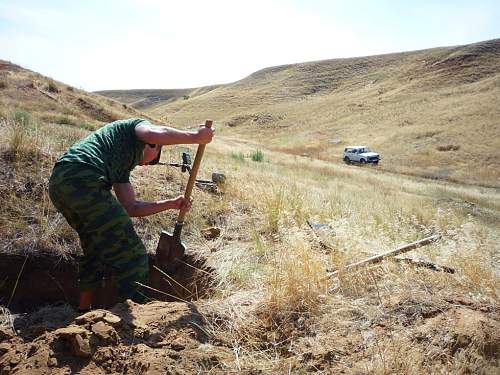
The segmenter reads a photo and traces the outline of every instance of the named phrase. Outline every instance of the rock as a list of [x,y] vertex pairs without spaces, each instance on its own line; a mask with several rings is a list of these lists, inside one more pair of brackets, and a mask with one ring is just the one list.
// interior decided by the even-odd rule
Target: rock
[[197,181],[195,185],[202,190],[203,190],[210,193],[217,194],[219,193],[218,185],[212,182],[207,182]]
[[90,358],[92,355],[92,353],[89,341],[87,338],[83,338],[81,335],[77,334],[77,335],[73,336],[71,342],[72,352],[74,356],[85,358]]
[[91,328],[92,332],[96,334],[99,339],[100,339],[107,342],[112,342],[116,343],[118,340],[118,336],[116,332],[112,326],[108,325],[102,321],[100,321],[94,324],[93,324]]
[[50,357],[47,362],[47,366],[50,367],[54,367],[58,366],[58,362],[56,358],[52,357]]
[[108,311],[100,310],[94,310],[96,311],[91,311],[84,314],[80,316],[75,319],[75,323],[82,326],[90,327],[101,321],[105,325],[111,325],[113,328],[121,324],[122,320],[120,317]]
[[11,345],[7,343],[0,343],[0,356],[4,354],[10,350],[11,349]]
[[75,323],[79,325],[84,325],[88,323],[95,322],[101,320],[105,317],[106,313],[105,311],[99,310],[95,310],[86,313],[82,315],[75,318]]
[[57,329],[58,330],[54,331],[54,335],[57,337],[65,338],[73,336],[78,334],[82,335],[86,335],[89,333],[85,328],[72,325],[70,325],[70,326]]
[[12,330],[12,329],[5,327],[0,327],[0,340],[2,340],[2,341],[10,339],[14,337],[14,333]]
[[221,230],[220,228],[216,227],[208,227],[210,228],[206,228],[201,231],[205,239],[209,240],[214,239],[220,236]]
[[212,181],[218,185],[224,184],[226,180],[226,177],[224,173],[220,172],[213,172],[212,175]]
[[75,326],[68,326],[70,327],[60,328],[53,333],[57,336],[67,341],[69,344],[72,354],[78,357],[88,358],[91,357],[92,353],[89,340],[90,333],[85,329],[81,327]]
[[112,326],[116,326],[120,324],[121,322],[121,318],[113,314],[108,312],[103,318],[104,322],[111,324]]

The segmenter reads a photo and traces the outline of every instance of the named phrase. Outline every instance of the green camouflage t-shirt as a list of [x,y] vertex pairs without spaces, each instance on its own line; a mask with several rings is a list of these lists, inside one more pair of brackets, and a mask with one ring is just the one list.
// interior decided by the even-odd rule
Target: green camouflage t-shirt
[[68,151],[59,158],[57,162],[81,163],[90,166],[100,172],[109,188],[115,183],[125,183],[129,182],[130,172],[142,160],[144,151],[145,143],[138,139],[135,133],[135,128],[140,124],[150,124],[146,120],[138,118],[121,120],[110,123],[97,130],[82,140],[73,145]]

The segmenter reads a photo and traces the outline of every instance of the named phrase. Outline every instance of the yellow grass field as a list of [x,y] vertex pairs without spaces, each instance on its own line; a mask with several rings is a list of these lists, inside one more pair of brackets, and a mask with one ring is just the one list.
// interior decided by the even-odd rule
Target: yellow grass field
[[[500,365],[500,225],[498,109],[499,99],[498,40],[469,46],[269,68],[233,84],[217,87],[163,104],[142,108],[153,118],[186,128],[213,117],[218,136],[207,148],[199,177],[209,178],[213,171],[223,171],[228,180],[214,192],[197,189],[182,237],[190,252],[203,259],[210,272],[210,293],[182,302],[151,302],[144,306],[120,305],[111,311],[128,323],[112,328],[119,339],[99,339],[69,305],[54,305],[24,316],[30,327],[13,334],[10,330],[17,313],[9,311],[8,298],[0,301],[0,370],[9,373],[80,371],[84,373],[182,373],[303,374],[307,373],[380,374],[496,374]],[[143,116],[127,105],[57,83],[58,93],[43,87],[46,78],[2,62],[0,97],[0,197],[0,240],[4,255],[49,252],[63,258],[79,252],[78,237],[49,203],[47,185],[53,162],[71,143],[87,134],[94,127],[118,117]],[[139,199],[169,198],[182,192],[188,177],[170,166],[137,167],[132,180]],[[346,265],[435,234],[442,236],[437,242],[376,265],[343,272]],[[171,212],[133,221],[149,252],[154,252],[161,228],[171,230],[176,216]],[[345,145],[367,143],[383,155],[380,167],[343,165],[340,152]],[[74,332],[90,336],[90,358],[76,358],[62,343]],[[184,147],[164,147],[162,159],[177,162]],[[201,231],[209,226],[221,229],[219,237],[207,239]],[[438,151],[440,145],[459,145],[457,151]],[[33,87],[17,86],[25,79],[35,80]],[[49,322],[48,316],[58,317],[58,323]],[[168,321],[184,313],[174,325]],[[77,96],[92,106],[82,105]],[[7,282],[0,276],[0,287]]]
[[[220,134],[256,141],[275,150],[297,155],[305,154],[338,164],[341,160],[344,147],[350,145],[368,145],[381,154],[382,160],[379,169],[400,173],[485,186],[500,187],[500,124],[500,38],[475,44],[385,55],[320,61],[266,68],[232,84],[196,89],[187,94],[183,91],[176,99],[159,100],[141,109],[163,120],[179,126],[187,126],[206,118],[218,119]],[[147,90],[104,93],[122,99],[134,94],[147,95]]]

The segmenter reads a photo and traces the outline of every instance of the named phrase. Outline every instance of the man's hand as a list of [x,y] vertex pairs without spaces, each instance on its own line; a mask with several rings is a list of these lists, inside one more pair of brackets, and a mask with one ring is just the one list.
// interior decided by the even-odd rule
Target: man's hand
[[136,200],[135,193],[131,184],[129,183],[114,183],[113,188],[117,198],[131,217],[144,217],[170,209],[189,210],[192,204],[192,199],[187,199],[181,195],[173,199],[162,200],[150,202],[140,201]]
[[187,199],[183,196],[181,195],[176,198],[170,200],[172,209],[186,210],[187,211],[191,208],[192,204],[192,199]]
[[196,134],[197,139],[196,143],[201,144],[207,144],[211,142],[214,135],[214,129],[205,127],[204,123],[203,125],[201,125]]

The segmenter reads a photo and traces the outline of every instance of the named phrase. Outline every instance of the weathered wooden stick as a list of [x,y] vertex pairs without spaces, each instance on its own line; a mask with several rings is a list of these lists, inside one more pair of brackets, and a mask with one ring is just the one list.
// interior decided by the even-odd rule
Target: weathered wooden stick
[[438,235],[434,235],[423,239],[400,247],[394,250],[381,254],[380,254],[347,266],[339,270],[327,274],[329,277],[336,276],[340,272],[346,272],[364,265],[368,264],[377,263],[387,258],[395,256],[415,249],[429,244],[438,240],[441,237]]
[[36,87],[34,88],[42,94],[46,96],[55,101],[58,101],[58,99],[54,96]]

